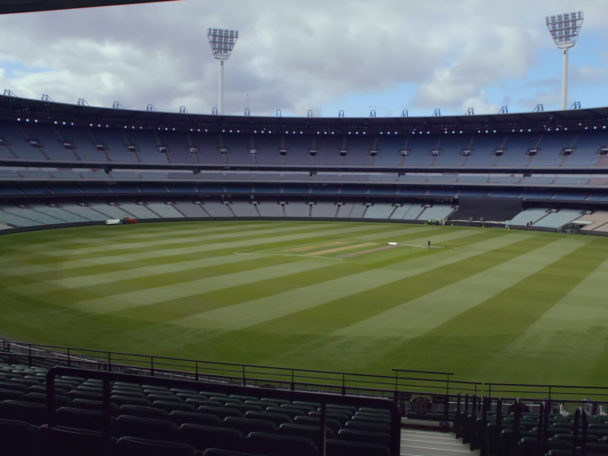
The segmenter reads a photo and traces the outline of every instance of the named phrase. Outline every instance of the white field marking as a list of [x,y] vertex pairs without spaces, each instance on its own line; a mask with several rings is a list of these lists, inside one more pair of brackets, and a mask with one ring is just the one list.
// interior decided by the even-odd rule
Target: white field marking
[[[319,306],[328,302],[356,294],[453,263],[477,255],[480,250],[489,250],[517,242],[530,236],[530,234],[512,233],[499,238],[493,238],[470,245],[468,249],[456,249],[447,251],[446,255],[440,257],[428,256],[407,259],[402,262],[345,276],[324,282],[297,288],[276,294],[224,307],[202,312],[171,321],[173,323],[188,327],[205,327],[222,328],[227,331],[252,326],[296,312]],[[478,233],[465,231],[470,237]],[[304,301],[301,296],[307,297]]]
[[327,242],[319,244],[314,244],[302,246],[294,248],[285,249],[280,252],[286,253],[294,253],[303,252],[311,250],[315,250],[320,248],[334,246],[339,245],[343,245],[346,241],[335,241],[331,242]]
[[130,261],[144,260],[154,258],[196,253],[225,249],[234,249],[276,242],[283,242],[324,236],[330,234],[343,234],[347,236],[368,229],[370,226],[358,226],[338,230],[320,231],[274,236],[236,241],[207,244],[196,247],[192,246],[168,249],[153,248],[142,252],[126,254],[113,254],[96,257],[62,261],[61,264],[39,265],[8,266],[3,270],[3,274],[18,275],[45,272],[57,271],[57,269],[65,270],[90,266],[118,264]]
[[431,292],[375,315],[367,319],[341,329],[331,334],[332,336],[387,337],[395,336],[413,338],[423,334],[446,322],[465,311],[480,304],[489,298],[514,285],[528,276],[580,247],[586,242],[577,238],[563,238],[537,248],[452,284],[445,286],[441,286],[441,278],[437,278],[437,287]]
[[333,260],[342,261],[342,258],[325,256],[320,256],[303,254],[289,253],[260,253],[245,251],[238,252],[234,252],[234,255],[247,256],[268,256],[289,257],[312,258]]
[[[335,257],[312,255],[312,253],[320,253],[318,252],[312,252],[308,254],[304,253],[300,254],[286,254],[264,251],[257,252],[254,250],[246,250],[244,251],[238,251],[234,253],[237,255],[253,255],[276,256],[297,256],[315,258],[331,259],[339,261],[343,261],[346,257]],[[445,241],[466,237],[473,235],[468,231],[454,231],[456,232],[445,233],[435,237],[440,238]],[[380,239],[385,237],[387,233],[383,232],[384,233],[378,233],[367,235],[366,234],[365,239]],[[415,234],[421,232],[427,232],[429,228],[414,228],[408,231],[408,233],[412,232]],[[397,230],[399,234],[404,234],[402,230]],[[427,236],[421,236],[421,238],[425,238]],[[388,233],[389,235],[392,231]]]
[[422,248],[426,249],[431,248],[435,249],[438,248],[448,248],[447,246],[435,245],[431,245],[430,247],[426,245],[410,244],[399,244],[399,247],[403,247]]
[[145,306],[162,302],[185,298],[199,294],[256,282],[264,280],[277,279],[286,275],[313,270],[319,268],[319,261],[311,259],[293,263],[275,265],[228,274],[155,287],[151,287],[123,293],[109,294],[103,297],[90,299],[74,303],[72,307],[81,310],[96,313],[105,313],[114,312],[141,306]]
[[371,242],[367,242],[365,243],[354,244],[338,247],[310,252],[311,255],[323,255],[340,252],[357,249],[365,247],[370,247],[378,244]]

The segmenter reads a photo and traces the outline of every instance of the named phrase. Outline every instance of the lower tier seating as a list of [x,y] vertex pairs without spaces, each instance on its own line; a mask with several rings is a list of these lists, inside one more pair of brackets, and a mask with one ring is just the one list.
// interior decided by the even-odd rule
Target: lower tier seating
[[89,371],[54,376],[49,390],[54,391],[54,401],[49,402],[47,372],[45,368],[0,363],[0,445],[10,445],[18,453],[3,453],[35,456],[60,454],[121,455],[268,455],[320,456],[322,407],[325,403],[327,455],[363,454],[371,456],[390,456],[394,446],[395,416],[398,430],[398,416],[391,408],[358,406],[339,402],[289,399],[275,391],[256,388],[188,382],[194,387],[183,388],[179,381],[161,380],[153,377],[127,376],[128,380],[114,380],[109,383],[109,428],[104,413],[104,381]]

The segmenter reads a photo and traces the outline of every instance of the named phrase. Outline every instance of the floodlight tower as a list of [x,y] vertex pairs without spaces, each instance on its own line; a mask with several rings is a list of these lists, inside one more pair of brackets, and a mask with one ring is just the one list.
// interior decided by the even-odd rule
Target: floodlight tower
[[207,34],[212,53],[215,59],[219,61],[218,92],[218,114],[223,115],[223,87],[224,65],[224,61],[229,58],[238,38],[238,30],[234,30],[214,28],[209,28]]
[[546,17],[546,25],[557,47],[562,50],[562,75],[561,98],[561,110],[567,109],[567,88],[568,66],[568,49],[574,46],[577,38],[582,26],[583,20],[583,11],[578,11],[569,13],[555,15]]

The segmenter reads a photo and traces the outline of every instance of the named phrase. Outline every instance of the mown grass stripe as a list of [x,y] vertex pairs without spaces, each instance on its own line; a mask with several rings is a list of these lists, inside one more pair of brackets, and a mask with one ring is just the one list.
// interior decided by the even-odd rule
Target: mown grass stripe
[[[156,275],[171,273],[172,264],[179,270],[182,262],[201,260],[201,252],[195,250],[187,254],[177,254],[168,256],[160,255],[150,258],[127,261],[118,257],[116,262],[99,265],[97,264],[86,266],[78,264],[73,268],[68,268],[65,260],[53,266],[44,267],[32,266],[17,266],[13,265],[11,269],[5,269],[4,272],[11,275],[11,287],[16,290],[30,290],[32,283],[36,285],[34,292],[45,293],[53,290],[59,285],[58,281],[65,279],[70,280],[70,277],[106,274],[110,277],[122,271],[130,278],[145,277],[150,281],[155,279],[146,268],[153,265],[164,266]],[[292,240],[285,241],[277,243],[269,240],[267,244],[256,245],[255,251],[267,249],[271,250],[294,245]],[[234,255],[234,249],[226,248],[204,252],[203,258],[210,258],[213,265],[213,256]],[[408,242],[417,239],[419,230],[403,230],[399,235]],[[467,235],[467,231],[459,230],[451,230],[450,238]],[[260,258],[265,256],[252,254],[239,259],[246,262],[247,256]],[[307,237],[302,239],[303,240],[323,239]],[[20,264],[17,257],[12,263]],[[307,236],[313,235],[310,231],[306,231]],[[371,232],[377,233],[378,227]],[[394,225],[385,226],[384,230]],[[409,233],[406,237],[403,233]],[[157,277],[163,281],[162,277]]]
[[[119,294],[134,293],[147,288],[150,283],[160,285],[176,287],[180,284],[189,287],[190,294],[183,293],[178,296],[190,297],[198,294],[202,291],[209,291],[192,286],[193,283],[199,283],[202,275],[208,277],[212,275],[218,278],[218,284],[223,276],[222,273],[231,275],[237,272],[245,272],[247,267],[254,269],[278,263],[286,264],[308,258],[304,257],[288,257],[277,259],[263,257],[254,261],[247,257],[240,257],[242,262],[230,264],[230,270],[220,269],[217,265],[213,268],[207,266],[198,268],[187,268],[180,271],[174,271],[153,275],[136,275],[132,278],[123,278],[115,280],[112,284],[112,296]],[[107,288],[103,286],[83,286],[72,290],[71,299],[86,300],[89,295],[97,296],[107,294]],[[57,288],[55,284],[45,283],[39,283],[35,291],[29,293],[57,293],[61,294],[62,290]],[[455,231],[457,232],[445,233],[443,237],[451,239],[457,237],[470,236],[471,232]],[[29,288],[27,284],[12,288],[26,292]],[[237,285],[228,282],[227,287],[233,287]],[[320,268],[324,263],[325,259],[318,264]],[[160,301],[153,301],[147,304],[152,304]],[[171,295],[165,298],[171,299]],[[217,287],[213,290],[221,289]]]
[[[156,249],[164,249],[165,247],[184,248],[201,243],[208,239],[214,243],[229,242],[234,239],[245,240],[258,237],[256,233],[234,232],[230,231],[218,235],[191,236],[186,236],[173,240],[169,235],[160,241],[150,244]],[[68,256],[73,260],[86,259],[92,256],[98,258],[105,256],[113,256],[126,255],[139,252],[147,247],[147,244],[132,243],[123,249],[122,243],[109,243],[102,249],[94,246],[95,252],[86,251],[84,248],[74,251],[62,251],[62,249],[57,249],[58,256],[61,258]],[[56,262],[55,256],[42,254],[38,257],[31,257],[26,259],[34,264],[46,264]],[[296,232],[304,230],[303,227],[296,227],[284,229],[287,232]],[[335,226],[324,228],[329,231],[336,230]],[[267,231],[267,234],[276,233],[276,229]],[[364,230],[367,228],[363,226],[358,229]]]
[[[485,371],[490,372],[494,369],[500,369],[501,363],[515,364],[519,358],[544,360],[552,369],[544,374],[542,381],[554,381],[550,379],[559,370],[563,383],[576,384],[582,376],[594,380],[588,384],[607,385],[608,364],[604,361],[608,358],[608,309],[605,304],[606,277],[608,277],[608,259],[603,261],[539,318],[511,342],[504,346],[500,357],[496,357],[484,366]],[[606,252],[601,243],[597,242],[597,248],[591,254],[601,259],[606,257]],[[519,378],[524,378],[530,375],[524,371],[518,371]]]
[[180,282],[169,285],[151,287],[134,291],[116,294],[111,294],[98,298],[81,301],[73,304],[80,310],[102,313],[112,312],[138,306],[151,304],[168,300],[192,295],[194,290],[212,290],[250,283],[271,277],[275,279],[299,271],[304,271],[319,268],[319,259],[307,259],[284,264],[274,265],[252,269],[240,272],[185,282]]
[[[289,354],[284,357],[280,354],[264,355],[265,361],[284,365],[289,359],[298,359],[298,353],[325,350],[327,342],[325,335],[386,310],[402,303],[406,296],[413,299],[431,291],[437,286],[435,278],[441,278],[441,286],[457,282],[473,273],[479,272],[509,259],[535,245],[535,240],[530,237],[501,245],[496,238],[491,248],[446,265],[436,267],[429,270],[357,293],[341,297],[314,307],[309,306],[302,310],[283,313],[279,307],[274,315],[283,315],[275,318],[270,318],[258,324],[227,332],[211,338],[208,343],[221,347],[227,344],[243,343],[254,334],[265,334],[270,344],[282,346],[282,353]],[[342,351],[340,360],[336,359],[333,365],[345,370],[354,360],[344,356],[347,351]],[[359,370],[366,370],[364,363],[368,359],[360,359],[356,361]],[[217,328],[222,323],[215,318],[209,326]],[[358,344],[361,349],[369,339],[361,338],[364,342]],[[240,320],[240,314],[234,314],[232,320]],[[291,303],[283,303],[285,308],[292,308]],[[506,234],[499,240],[504,240],[511,235]],[[384,338],[385,345],[391,338]],[[261,352],[253,355],[260,356]],[[255,314],[259,313],[258,307]]]
[[[94,238],[87,241],[84,245],[83,241],[75,242],[70,239],[58,240],[54,242],[55,249],[51,249],[49,245],[44,244],[44,251],[40,251],[40,246],[23,250],[32,252],[30,255],[22,254],[21,259],[38,258],[42,253],[45,257],[64,256],[67,249],[73,254],[83,255],[101,252],[127,250],[135,248],[155,247],[159,245],[165,245],[178,244],[183,242],[208,241],[242,236],[244,232],[250,234],[263,234],[276,232],[276,228],[266,225],[262,227],[245,226],[241,227],[190,230],[159,233],[152,236],[134,236],[130,237],[114,235],[105,239]],[[111,242],[116,239],[121,241],[117,244]]]
[[[551,376],[568,367],[554,359],[544,359],[524,350],[510,353],[504,349],[524,333],[600,264],[605,260],[605,254],[598,249],[598,239],[584,238],[584,245],[553,262],[542,269],[529,275],[514,285],[501,291],[485,301],[419,337],[408,342],[399,347],[411,362],[420,362],[418,352],[423,346],[427,356],[436,357],[435,362],[459,366],[459,374],[469,378],[480,375],[487,376],[490,363],[508,363],[517,358],[519,364],[511,366],[508,378],[516,380],[526,378],[528,382],[541,381],[551,381]],[[530,368],[535,370],[535,378],[530,375]],[[569,343],[576,344],[576,339],[570,339]],[[469,356],[473,349],[476,356]],[[498,375],[494,381],[501,381]]]
[[31,274],[52,271],[57,268],[58,261],[62,270],[82,268],[82,267],[124,263],[130,261],[135,261],[197,253],[199,254],[215,250],[228,249],[234,250],[239,248],[280,242],[288,242],[305,238],[311,239],[322,236],[339,235],[344,235],[372,230],[369,226],[348,227],[329,230],[313,231],[305,227],[295,227],[290,230],[284,230],[290,234],[276,235],[260,238],[254,234],[239,236],[237,241],[233,239],[224,242],[216,239],[215,242],[202,244],[200,242],[184,243],[179,247],[163,248],[162,242],[152,249],[135,249],[129,253],[110,250],[100,252],[94,256],[90,254],[85,255],[81,258],[73,259],[75,255],[68,255],[64,258],[44,258],[45,264],[29,264],[12,267],[5,272],[14,275]]
[[531,274],[538,271],[584,245],[585,240],[578,238],[553,239],[545,237],[536,237],[512,250],[513,257],[491,267],[470,275],[459,281],[443,286],[444,277],[436,279],[435,283],[437,288],[413,300],[407,296],[406,300],[400,305],[332,333],[337,336],[384,337],[402,337],[413,338],[421,335],[486,300],[503,290],[512,286]]
[[[411,260],[407,259],[399,263],[373,269],[366,268],[362,271],[333,280],[314,284],[309,287],[297,287],[285,292],[208,311],[186,317],[174,322],[188,326],[191,325],[221,327],[232,330],[277,321],[279,327],[292,328],[289,319],[295,318],[304,324],[310,320],[306,316],[306,312],[325,314],[335,323],[335,318],[339,318],[342,324],[346,324],[349,319],[353,317],[353,311],[356,306],[358,297],[374,295],[385,287],[389,288],[400,287],[405,280],[416,282],[422,274],[432,274],[436,269],[446,268],[472,257],[479,256],[478,248],[484,251],[492,246],[508,246],[528,237],[523,234],[506,234],[502,232],[488,231],[483,241],[475,243],[477,248],[468,247],[455,250],[439,258],[431,254],[434,250],[422,250],[430,254]],[[328,321],[315,322],[316,329],[311,331],[316,334],[327,331]],[[324,306],[342,307],[338,310],[328,309]],[[369,311],[375,312],[374,306],[367,306]],[[306,332],[305,325],[296,330]],[[375,297],[368,302],[376,302]],[[382,301],[382,295],[377,297]]]
[[[367,271],[374,271],[380,268],[385,272],[375,272],[378,277],[385,276],[415,258],[434,254],[439,255],[443,251],[436,249],[402,249],[401,254],[375,259],[369,258],[364,262],[356,261],[328,262],[324,268],[320,262],[319,268],[309,271],[296,273],[283,277],[280,281],[270,278],[251,284],[231,287],[229,293],[222,289],[211,291],[200,290],[197,294],[180,299],[173,299],[155,304],[132,308],[119,313],[126,318],[146,318],[167,321],[187,317],[191,315],[214,309],[243,303],[244,299],[248,301],[257,300],[261,303],[268,300],[287,299],[291,302],[302,300],[302,296],[318,296],[319,292],[314,286],[322,287],[321,292],[341,285],[337,281],[335,285],[324,286],[323,283]],[[480,235],[471,229],[440,234],[436,238],[458,243],[459,249],[483,239],[500,236],[499,231]]]

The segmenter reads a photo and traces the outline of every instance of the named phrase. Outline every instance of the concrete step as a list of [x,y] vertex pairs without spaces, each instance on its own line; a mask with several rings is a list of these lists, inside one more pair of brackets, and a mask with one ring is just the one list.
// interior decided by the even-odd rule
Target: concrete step
[[435,431],[412,429],[402,429],[401,440],[401,456],[479,456],[479,451],[470,451],[469,445],[464,445],[461,440],[457,439],[454,433],[446,433]]

